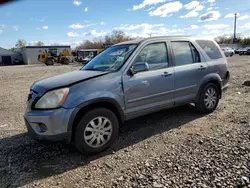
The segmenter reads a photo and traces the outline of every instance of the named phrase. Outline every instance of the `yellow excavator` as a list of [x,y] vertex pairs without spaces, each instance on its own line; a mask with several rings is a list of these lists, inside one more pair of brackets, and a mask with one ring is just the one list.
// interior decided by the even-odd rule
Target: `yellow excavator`
[[38,55],[38,61],[45,63],[47,66],[52,65],[54,65],[56,63],[65,64],[63,65],[68,65],[70,63],[70,59],[67,57],[71,56],[70,52],[66,49],[65,49],[61,52],[60,52],[58,56],[57,49],[57,48],[51,48],[42,53]]

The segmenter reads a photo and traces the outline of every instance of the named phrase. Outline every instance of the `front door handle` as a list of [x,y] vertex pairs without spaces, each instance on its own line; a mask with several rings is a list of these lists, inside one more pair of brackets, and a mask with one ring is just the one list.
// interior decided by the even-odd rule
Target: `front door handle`
[[160,76],[165,77],[167,77],[172,75],[172,73],[165,72]]
[[197,69],[199,70],[203,70],[207,69],[207,67],[202,65]]

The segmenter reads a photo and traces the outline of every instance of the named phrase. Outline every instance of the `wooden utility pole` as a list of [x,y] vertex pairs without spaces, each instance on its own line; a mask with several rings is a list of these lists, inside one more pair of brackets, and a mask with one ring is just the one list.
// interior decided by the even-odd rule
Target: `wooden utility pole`
[[236,27],[237,17],[237,13],[233,14],[235,15],[234,26],[234,35],[233,42],[234,44],[237,43],[236,32]]

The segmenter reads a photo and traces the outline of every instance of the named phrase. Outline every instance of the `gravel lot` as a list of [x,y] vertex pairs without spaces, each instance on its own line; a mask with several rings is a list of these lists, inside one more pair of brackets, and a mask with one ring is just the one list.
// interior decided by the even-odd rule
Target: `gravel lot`
[[42,144],[32,140],[28,137],[22,117],[25,110],[25,103],[30,86],[35,81],[50,76],[79,69],[77,66],[58,66],[48,67],[40,65],[32,66],[0,67],[0,162],[0,187],[82,187],[183,187],[249,187],[250,168],[250,87],[243,86],[244,81],[250,81],[250,56],[241,56],[236,55],[229,59],[229,68],[231,72],[231,86],[222,99],[218,108],[214,113],[207,115],[198,113],[193,106],[189,105],[156,113],[127,122],[122,126],[120,136],[113,148],[99,155],[88,157],[81,155],[73,148],[62,143],[52,143]]

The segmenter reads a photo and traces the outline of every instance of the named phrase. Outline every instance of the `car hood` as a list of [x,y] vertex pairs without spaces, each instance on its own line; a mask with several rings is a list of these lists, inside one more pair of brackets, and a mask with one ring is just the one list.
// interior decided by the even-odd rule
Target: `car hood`
[[34,91],[40,93],[38,94],[42,94],[47,91],[50,90],[57,88],[70,86],[70,85],[74,84],[91,79],[102,76],[108,74],[108,72],[99,71],[95,71],[79,70],[80,71],[75,71],[47,78],[40,80],[34,83],[31,88]]

